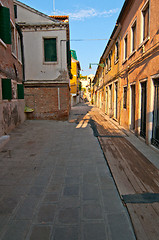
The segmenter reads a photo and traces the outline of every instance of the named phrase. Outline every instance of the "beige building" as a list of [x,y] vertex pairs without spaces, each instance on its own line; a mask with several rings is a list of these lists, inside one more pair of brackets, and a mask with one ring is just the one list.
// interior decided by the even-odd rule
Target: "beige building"
[[104,63],[104,67],[98,66],[94,82],[95,86],[96,103],[103,111],[122,125],[144,139],[147,144],[152,144],[157,147],[159,147],[159,33],[158,24],[159,20],[158,9],[158,0],[126,0],[121,11],[114,29],[102,56],[99,63]]
[[52,16],[48,16],[16,0],[14,2],[17,8],[17,22],[22,29],[24,45],[25,67],[25,98],[27,106],[35,110],[33,111],[32,118],[36,119],[67,119],[69,114],[70,106],[70,91],[69,87],[70,71],[70,63],[69,34],[69,20],[68,16],[60,16],[56,17]]

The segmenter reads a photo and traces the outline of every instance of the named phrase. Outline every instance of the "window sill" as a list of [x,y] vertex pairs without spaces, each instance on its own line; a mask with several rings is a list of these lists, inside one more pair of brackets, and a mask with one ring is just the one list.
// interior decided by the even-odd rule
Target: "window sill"
[[18,58],[18,62],[22,65],[21,59],[20,61]]
[[17,55],[16,57],[15,53],[12,52],[12,56],[16,59],[17,59]]
[[7,47],[7,45],[2,41],[4,40],[0,39],[0,44],[4,46],[6,49]]
[[129,59],[136,53],[136,49],[129,55]]
[[125,64],[126,63],[128,59],[126,58],[127,59],[123,60],[122,64]]
[[56,62],[43,62],[43,65],[57,65],[58,64],[57,60]]
[[119,58],[118,60],[115,60],[114,64],[117,64],[119,62]]
[[139,45],[138,49],[139,49],[145,44],[149,41],[150,37],[148,37]]

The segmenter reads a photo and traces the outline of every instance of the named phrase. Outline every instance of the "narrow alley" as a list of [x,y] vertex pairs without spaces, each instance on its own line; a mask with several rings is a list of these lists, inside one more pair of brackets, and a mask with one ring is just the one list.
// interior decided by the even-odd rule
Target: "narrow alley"
[[[10,141],[1,149],[0,156],[0,164],[1,168],[0,175],[0,239],[5,240],[38,240],[73,240],[103,240],[108,239],[113,240],[154,239],[158,239],[158,214],[159,204],[155,197],[145,204],[138,201],[134,203],[132,202],[134,194],[147,192],[154,193],[159,193],[158,189],[159,183],[157,168],[151,163],[127,140],[128,136],[124,130],[119,128],[106,118],[98,109],[87,104],[79,104],[72,109],[69,121],[60,122],[48,120],[30,120],[26,121],[12,132]],[[135,174],[136,169],[132,160],[138,160],[139,172]],[[146,225],[150,213],[152,224]],[[149,171],[149,179],[141,179],[146,176],[146,171]],[[129,152],[124,152],[126,148],[120,149],[125,143]],[[146,166],[145,171],[141,171],[143,163]],[[157,159],[158,153],[154,152],[153,157]],[[115,141],[121,141],[120,145],[115,143]],[[126,156],[127,160],[127,167],[124,160]],[[124,156],[121,159],[121,152]]]
[[[10,141],[1,149],[0,156],[0,190],[1,194],[0,199],[0,239],[5,240],[20,240],[24,239],[45,240],[49,239],[53,240],[100,240],[111,239],[134,240],[135,238],[131,222],[127,210],[121,200],[99,144],[97,138],[94,137],[92,129],[88,123],[89,117],[86,119],[92,107],[85,104],[82,104],[72,108],[69,121],[60,122],[47,120],[45,121],[34,120],[26,121],[12,132]],[[79,123],[84,117],[83,124]]]

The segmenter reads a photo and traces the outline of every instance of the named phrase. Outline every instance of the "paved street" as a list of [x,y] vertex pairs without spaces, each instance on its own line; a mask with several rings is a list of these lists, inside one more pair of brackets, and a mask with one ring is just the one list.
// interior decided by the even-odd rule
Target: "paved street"
[[81,104],[72,109],[69,121],[62,122],[52,121],[27,121],[18,127],[12,132],[10,141],[1,149],[0,158],[0,240],[21,240],[25,239],[38,240],[107,240],[135,240],[131,223],[126,209],[122,203],[112,177],[97,139],[94,137],[93,132],[87,120],[82,123],[79,122],[91,108],[87,105]]

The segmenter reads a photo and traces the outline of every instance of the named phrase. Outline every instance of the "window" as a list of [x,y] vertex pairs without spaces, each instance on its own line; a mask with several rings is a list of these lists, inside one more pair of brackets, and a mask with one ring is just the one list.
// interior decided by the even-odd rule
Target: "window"
[[44,61],[47,62],[56,62],[57,60],[57,55],[56,42],[56,38],[47,38],[45,39],[44,40]]
[[132,40],[131,50],[132,52],[135,51],[136,47],[136,21],[135,21],[131,28]]
[[123,108],[126,109],[127,107],[127,87],[124,87],[123,90]]
[[106,73],[108,70],[108,58],[106,58]]
[[127,50],[128,52],[127,46],[128,48],[128,42],[127,38],[128,40],[127,34],[124,39],[124,60],[126,60],[128,55]]
[[112,69],[111,68],[111,57],[112,53],[110,52],[108,56],[108,70]]
[[148,39],[149,33],[149,1],[144,7],[142,11],[142,41],[144,41],[147,37]]
[[16,55],[16,47],[15,34],[15,27],[11,22],[11,49],[13,54]]
[[11,34],[10,19],[10,13],[9,8],[8,8],[1,6],[0,7],[0,38],[3,42],[7,44],[11,44]]
[[115,44],[115,62],[118,61],[119,57],[119,44],[118,40]]
[[18,58],[21,63],[22,61],[22,54],[21,43],[21,39],[19,34],[17,34],[18,50]]
[[2,99],[3,99],[6,100],[4,99],[11,100],[12,98],[12,88],[11,79],[2,79]]

